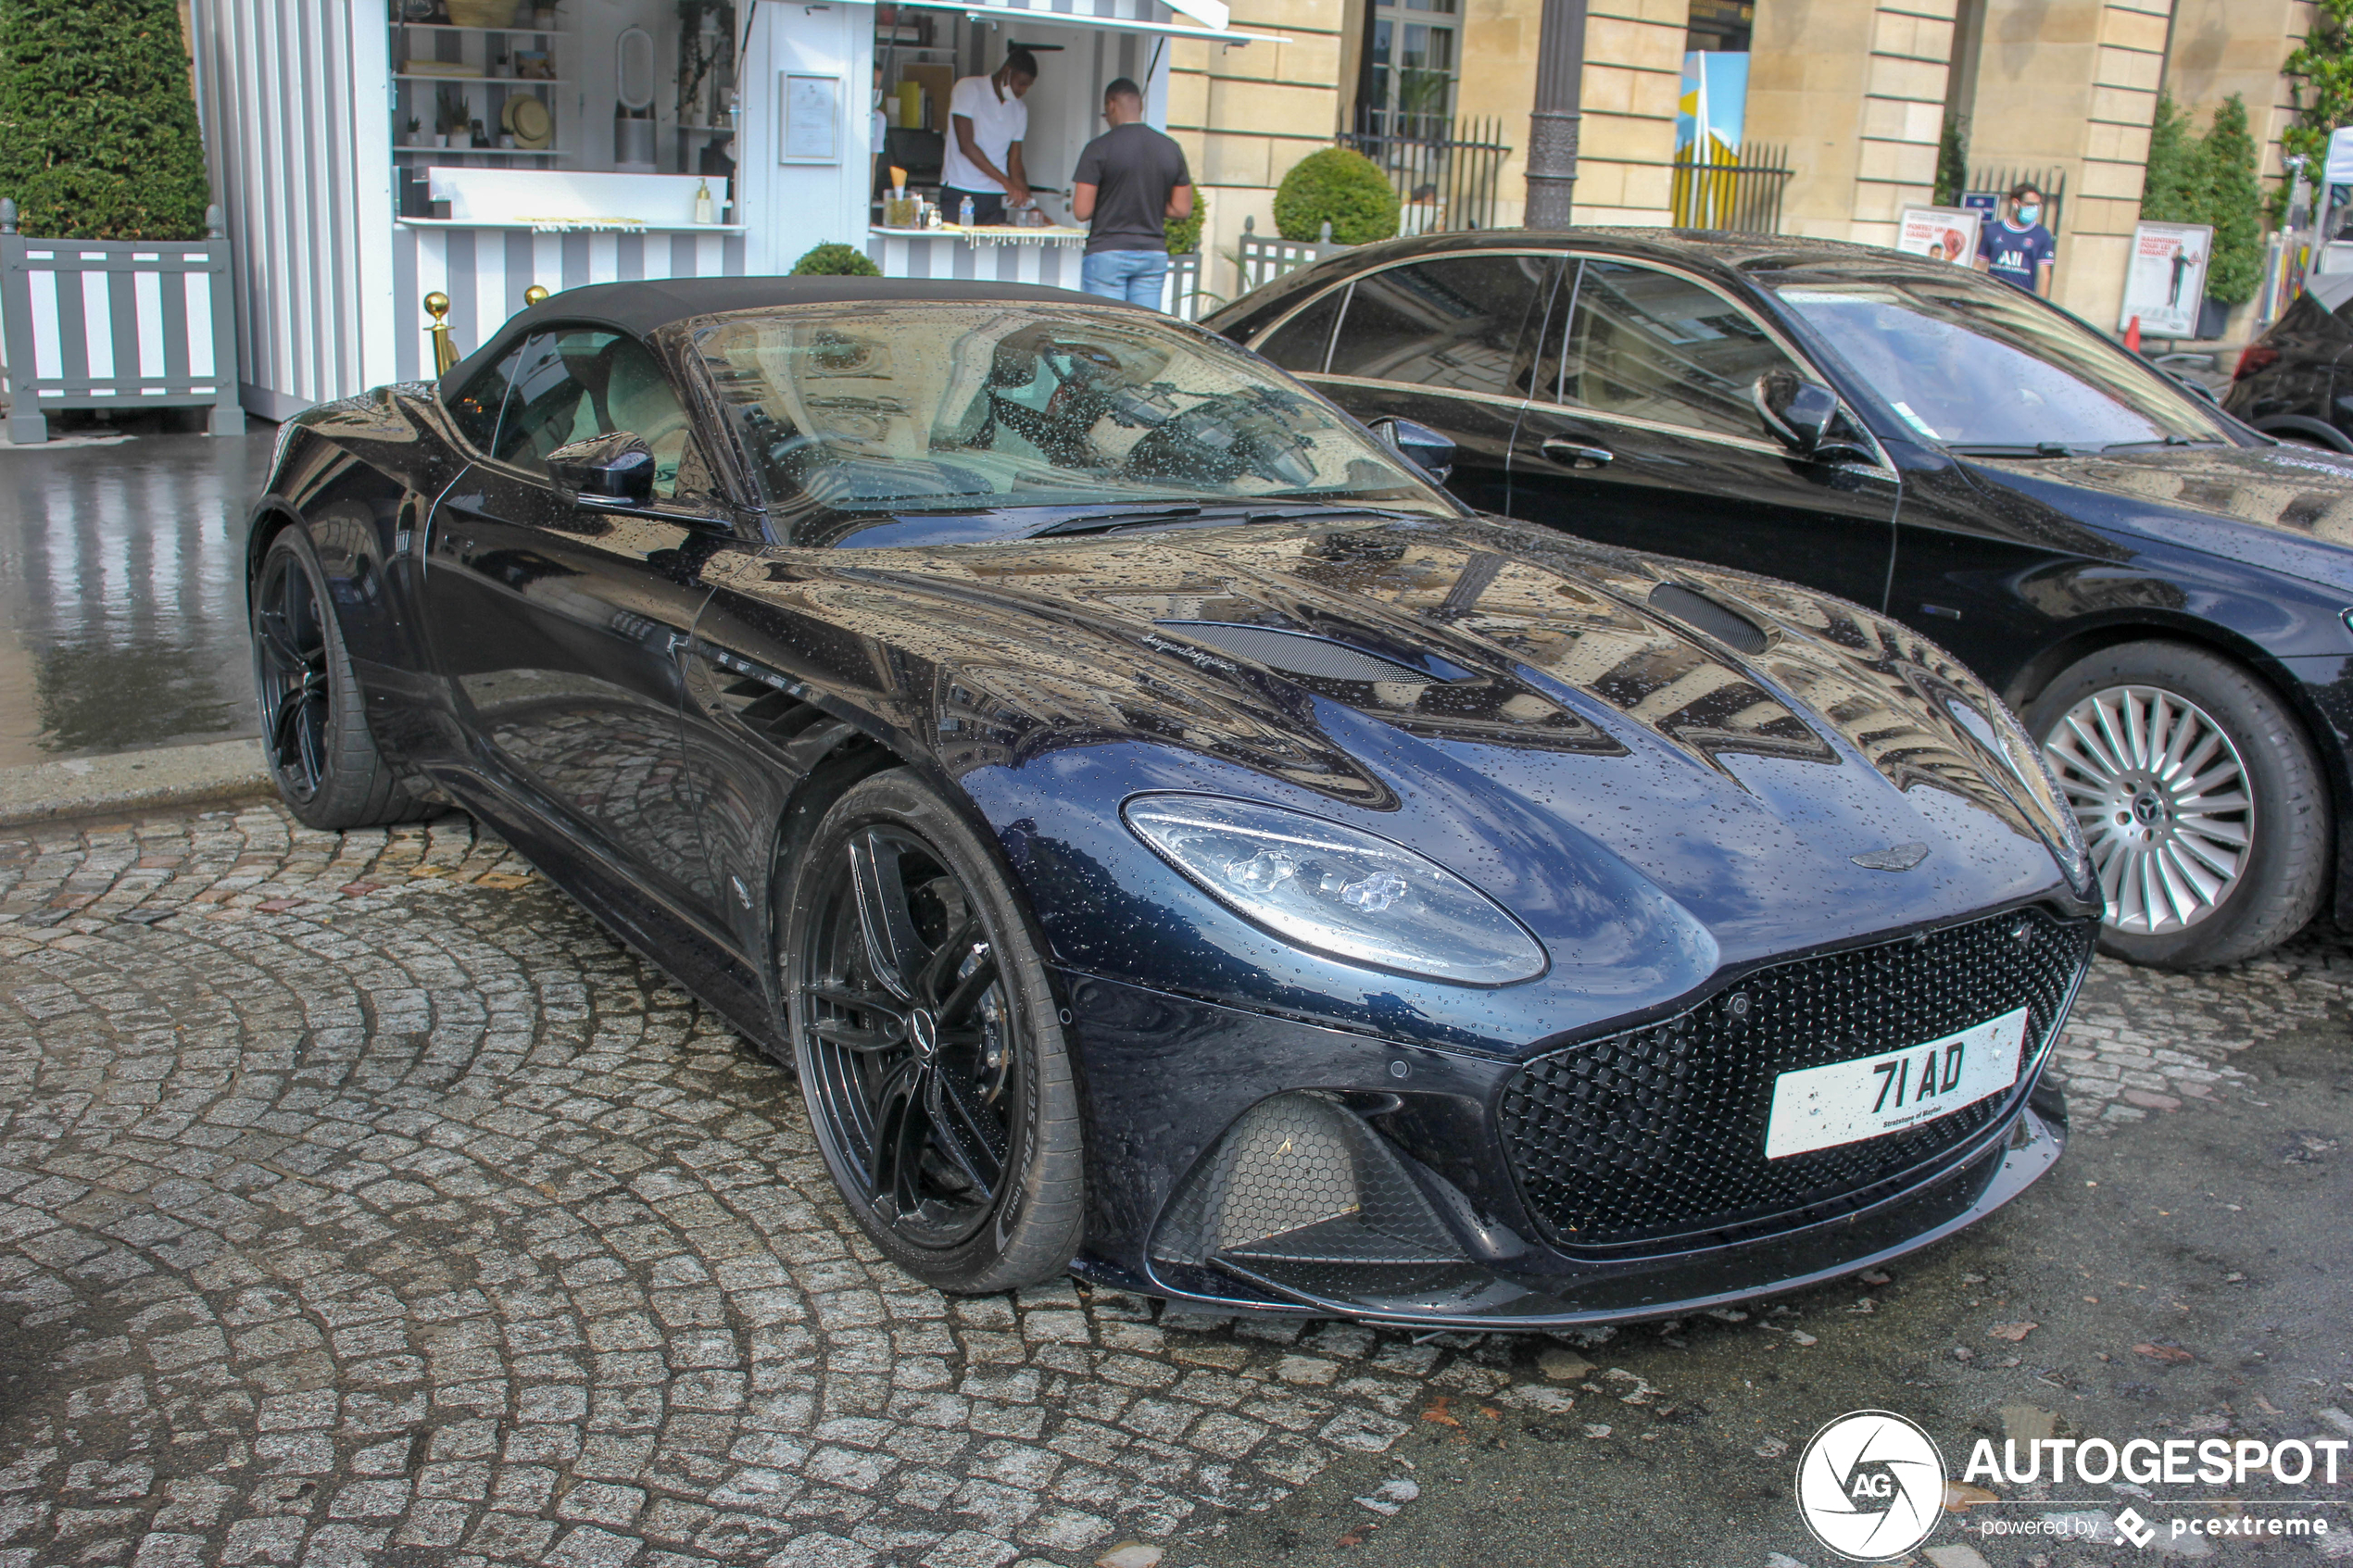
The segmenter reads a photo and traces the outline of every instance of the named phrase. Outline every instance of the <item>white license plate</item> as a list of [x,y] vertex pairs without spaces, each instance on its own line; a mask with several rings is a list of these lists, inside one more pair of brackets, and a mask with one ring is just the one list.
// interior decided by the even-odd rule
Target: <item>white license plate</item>
[[1937,1120],[2011,1086],[2017,1081],[2029,1011],[2021,1008],[1958,1033],[1888,1053],[1787,1073],[1778,1077],[1768,1127],[1766,1157],[1772,1160],[1876,1137]]

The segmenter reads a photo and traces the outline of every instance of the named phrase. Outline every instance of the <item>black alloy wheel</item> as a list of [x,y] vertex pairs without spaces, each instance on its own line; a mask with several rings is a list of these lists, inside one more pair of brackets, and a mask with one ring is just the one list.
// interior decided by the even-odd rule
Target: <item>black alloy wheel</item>
[[270,553],[254,596],[254,635],[258,684],[265,742],[274,773],[290,801],[308,801],[325,781],[332,710],[325,628],[320,596],[297,551],[283,548]]
[[780,967],[803,1093],[829,1170],[861,1223],[900,1266],[944,1290],[985,1291],[1039,1282],[1063,1273],[1078,1241],[1080,1178],[1076,1099],[1054,1004],[1010,890],[966,828],[909,776],[892,771],[858,784],[832,809],[778,885],[791,887],[782,909]]
[[365,721],[363,702],[325,586],[315,546],[302,526],[288,526],[273,536],[252,582],[250,604],[257,691],[265,752],[277,789],[295,816],[308,826],[331,831],[404,821],[426,814],[433,808],[404,788],[378,749]]

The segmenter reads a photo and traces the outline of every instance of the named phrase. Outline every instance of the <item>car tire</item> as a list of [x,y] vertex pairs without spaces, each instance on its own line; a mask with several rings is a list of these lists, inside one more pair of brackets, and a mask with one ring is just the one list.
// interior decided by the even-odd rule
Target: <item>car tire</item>
[[272,537],[253,581],[250,624],[265,759],[281,797],[298,821],[314,829],[338,831],[413,820],[436,809],[407,789],[381,753],[367,724],[363,703],[313,544],[301,526],[289,526]]
[[887,1257],[908,1273],[948,1293],[981,1293],[1047,1282],[1063,1273],[1082,1237],[1084,1182],[1078,1098],[1057,1004],[1022,907],[980,840],[937,795],[906,771],[894,769],[851,784],[801,845],[784,847],[775,878],[778,981],[796,1066],[821,1154],[851,1214]]
[[2314,915],[2326,887],[2333,839],[2327,783],[2302,725],[2271,689],[2245,669],[2213,654],[2176,643],[2141,642],[2107,648],[2064,670],[2029,706],[2026,721],[2077,816],[2109,901],[2100,940],[2102,950],[2138,963],[2180,970],[2208,968],[2243,960],[2288,939]]

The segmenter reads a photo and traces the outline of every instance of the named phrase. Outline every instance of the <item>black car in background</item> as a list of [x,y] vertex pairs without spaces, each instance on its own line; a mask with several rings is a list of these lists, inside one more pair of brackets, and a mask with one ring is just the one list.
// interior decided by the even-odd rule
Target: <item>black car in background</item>
[[1336,408],[1213,335],[1151,312],[1023,285],[796,277],[604,284],[550,297],[443,377],[320,407],[289,421],[251,528],[251,625],[272,772],[298,819],[337,830],[420,813],[441,793],[495,826],[553,880],[798,1073],[817,1148],[850,1211],[891,1261],[942,1289],[992,1291],[1060,1275],[1236,1307],[1509,1328],[1667,1314],[1850,1273],[1971,1223],[2051,1168],[2065,1137],[2064,1100],[2041,1074],[2095,941],[2098,896],[2073,825],[2001,702],[1927,638],[1807,590],[1469,515]]
[[1367,245],[1292,274],[1210,317],[1205,324],[1260,353],[1367,420],[1414,420],[1453,440],[1450,489],[1475,507],[1595,539],[1785,577],[1881,610],[1949,646],[2022,713],[2079,817],[2109,898],[2104,944],[2123,957],[2185,969],[2246,958],[2295,934],[2334,892],[2337,919],[2352,915],[2353,727],[2353,461],[2259,436],[2063,311],[1970,270],[1856,245],[1761,236],[1598,230],[1461,233]]
[[2318,275],[2269,331],[2243,351],[2222,405],[2238,418],[2282,441],[2353,454],[2353,363],[2339,364],[2353,354],[2353,273]]

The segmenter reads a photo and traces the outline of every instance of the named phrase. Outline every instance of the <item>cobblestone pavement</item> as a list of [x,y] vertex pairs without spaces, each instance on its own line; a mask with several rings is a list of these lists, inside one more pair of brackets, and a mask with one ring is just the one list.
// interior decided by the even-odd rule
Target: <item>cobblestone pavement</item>
[[[833,1199],[788,1079],[460,816],[392,832],[317,834],[263,808],[0,836],[0,1564],[427,1563],[975,1565],[1085,1563],[1127,1539],[1166,1545],[1169,1568],[1324,1473],[1404,1462],[1400,1439],[1459,1400],[1532,1424],[1566,1412],[1572,1398],[1539,1363],[1554,1341],[1188,1318],[1139,1298],[1061,1285],[1011,1298],[946,1299],[883,1264]],[[2124,1141],[2259,1089],[2233,1060],[2269,1033],[2341,1018],[2353,994],[2353,952],[2328,934],[2222,976],[2166,976],[2101,964],[2061,1052],[2082,1129]],[[1776,1333],[1763,1314],[1727,1333]]]

